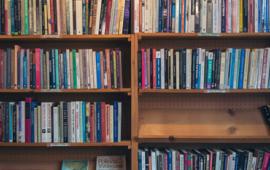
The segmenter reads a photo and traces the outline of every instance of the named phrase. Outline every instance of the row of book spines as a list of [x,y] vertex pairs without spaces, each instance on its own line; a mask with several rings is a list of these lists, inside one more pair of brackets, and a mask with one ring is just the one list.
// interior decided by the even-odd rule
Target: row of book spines
[[203,169],[228,169],[232,170],[236,169],[256,169],[267,170],[270,166],[270,151],[266,149],[260,150],[261,149],[249,150],[232,149],[226,150],[211,149],[197,150],[187,150],[165,149],[161,150],[157,149],[146,149],[139,149],[138,156],[138,162],[139,170],[147,169],[151,170],[164,169],[173,170],[173,169],[177,170],[196,169],[194,168]]
[[247,0],[234,1],[230,0],[217,0],[213,1],[197,0],[192,1],[180,0],[171,1],[167,0],[162,1],[158,0],[137,0],[135,3],[135,13],[139,11],[140,15],[135,15],[135,21],[134,28],[135,32],[200,32],[204,33],[235,32],[269,32],[270,23],[269,20],[269,2],[266,0],[259,1]]
[[20,1],[14,0],[10,1],[6,0],[1,0],[0,17],[0,34],[12,34],[16,35],[21,34],[56,34],[54,33],[63,34],[123,34],[121,33],[127,34],[130,30],[130,0],[122,0],[117,3],[117,1],[109,0],[98,1],[90,0],[81,0],[77,1],[73,0],[32,0]]
[[46,102],[39,103],[27,97],[26,100],[17,103],[13,102],[5,103],[0,103],[0,141],[7,142],[30,143],[59,142],[72,143],[77,142],[81,143],[92,142],[121,142],[122,109],[122,102],[114,101],[112,105],[101,102],[96,102],[92,103],[88,102],[62,102],[58,105],[54,103]]
[[268,48],[264,49],[235,49],[231,48],[226,50],[217,49],[208,51],[200,48],[198,49],[183,49],[179,50],[169,49],[163,49],[159,50],[155,49],[143,49],[138,53],[139,83],[139,88],[170,89],[240,89],[269,88],[269,75],[270,53]]
[[76,89],[83,88],[123,88],[122,75],[122,52],[118,49],[115,50],[109,49],[102,51],[94,51],[91,49],[81,49],[77,50],[75,49],[59,50],[57,49],[47,50],[36,48],[35,50],[25,49],[20,49],[17,45],[14,49],[0,50],[0,61],[1,67],[0,84],[1,88],[28,89],[30,88],[35,89],[68,89],[72,88]]

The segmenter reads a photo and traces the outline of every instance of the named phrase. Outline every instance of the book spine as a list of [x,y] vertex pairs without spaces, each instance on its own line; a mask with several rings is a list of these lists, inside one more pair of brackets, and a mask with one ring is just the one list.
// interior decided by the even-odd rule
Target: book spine
[[113,140],[114,142],[118,142],[118,131],[119,133],[118,129],[119,131],[118,126],[118,108],[119,110],[118,106],[118,102],[116,101],[114,101],[113,110],[113,133],[114,135]]

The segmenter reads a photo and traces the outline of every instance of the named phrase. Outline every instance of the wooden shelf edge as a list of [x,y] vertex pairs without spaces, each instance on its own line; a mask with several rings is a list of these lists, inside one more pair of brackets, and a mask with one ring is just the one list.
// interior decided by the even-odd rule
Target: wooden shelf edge
[[253,137],[255,136],[249,137],[220,137],[214,136],[216,137],[140,137],[138,138],[138,142],[142,144],[143,143],[233,143],[231,144],[236,143],[263,143],[270,144],[270,136],[268,137]]
[[167,94],[177,93],[190,94],[188,93],[195,94],[208,94],[217,93],[215,94],[224,93],[229,93],[231,94],[236,93],[236,94],[243,93],[241,94],[250,93],[270,93],[270,89],[248,89],[226,90],[216,90],[212,89],[206,90],[208,89],[203,90],[193,89],[139,89],[139,93],[141,94],[156,93],[169,93]]
[[161,38],[168,39],[187,38],[204,38],[202,37],[209,38],[251,38],[262,39],[266,39],[270,37],[270,33],[216,33],[218,34],[214,33],[137,33],[138,39],[154,39]]
[[0,41],[7,40],[46,40],[125,40],[129,41],[131,34],[120,34],[118,35],[15,35],[0,35]]
[[131,141],[123,141],[121,142],[113,142],[95,143],[0,143],[0,148],[44,148],[59,147],[76,148],[80,148],[97,147],[124,147],[131,148]]
[[117,89],[58,89],[60,90],[52,89],[48,89],[41,90],[29,89],[23,90],[25,89],[0,89],[0,94],[3,93],[130,93],[131,91],[131,89],[129,88],[121,88]]

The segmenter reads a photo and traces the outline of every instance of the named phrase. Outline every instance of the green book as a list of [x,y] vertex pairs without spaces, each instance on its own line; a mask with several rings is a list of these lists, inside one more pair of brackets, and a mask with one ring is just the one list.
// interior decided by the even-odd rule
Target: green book
[[77,73],[76,69],[77,71],[76,64],[76,50],[74,49],[72,49],[72,61],[73,65],[72,63],[73,67],[73,88],[76,89],[77,89]]
[[55,62],[56,68],[55,66],[56,72],[55,73],[57,74],[55,75],[56,77],[56,89],[59,89],[59,62],[58,49],[55,49]]
[[89,165],[87,160],[64,160],[63,159],[62,164],[61,170],[87,170],[90,168],[88,167]]
[[28,11],[29,13],[28,4],[28,0],[25,0],[24,3],[24,34],[27,35],[29,34],[29,18]]

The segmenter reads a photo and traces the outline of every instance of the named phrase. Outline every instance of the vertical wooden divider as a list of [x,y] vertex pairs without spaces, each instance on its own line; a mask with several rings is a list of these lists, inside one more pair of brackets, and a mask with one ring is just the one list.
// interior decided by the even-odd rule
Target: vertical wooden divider
[[136,34],[133,34],[131,37],[131,83],[131,91],[132,95],[131,102],[131,139],[132,149],[131,162],[132,170],[137,170],[138,168],[137,156],[138,150],[138,143],[137,139],[138,135],[138,117],[139,119],[138,110],[138,71],[137,55],[138,47],[138,43]]

